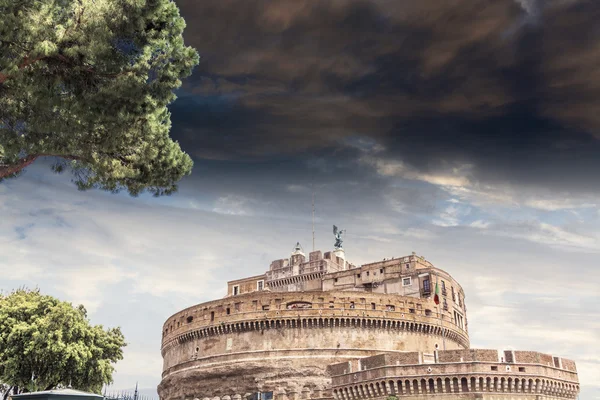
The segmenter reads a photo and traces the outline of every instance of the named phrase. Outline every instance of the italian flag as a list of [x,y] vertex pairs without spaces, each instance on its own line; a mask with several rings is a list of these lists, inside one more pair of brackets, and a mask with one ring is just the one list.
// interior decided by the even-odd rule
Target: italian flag
[[439,289],[437,281],[436,282],[434,300],[435,304],[438,305],[439,305],[440,301],[439,300]]

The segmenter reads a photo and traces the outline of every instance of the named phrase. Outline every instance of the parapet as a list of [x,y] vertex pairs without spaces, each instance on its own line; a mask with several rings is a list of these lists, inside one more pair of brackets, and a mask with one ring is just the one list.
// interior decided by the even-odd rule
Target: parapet
[[327,368],[332,377],[332,385],[334,396],[338,399],[386,396],[412,396],[429,394],[456,393],[473,393],[492,392],[496,394],[515,393],[540,394],[575,399],[579,390],[579,385],[575,364],[572,360],[532,351],[525,351],[477,349],[436,351],[432,354],[420,352],[408,352],[401,354],[383,354],[331,365]]

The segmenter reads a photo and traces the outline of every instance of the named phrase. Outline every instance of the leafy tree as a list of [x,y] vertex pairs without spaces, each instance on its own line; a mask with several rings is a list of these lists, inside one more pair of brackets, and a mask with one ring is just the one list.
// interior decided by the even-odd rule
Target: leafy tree
[[104,330],[102,326],[91,326],[84,306],[73,307],[71,303],[63,302],[50,296],[40,294],[39,290],[18,289],[7,295],[0,295],[0,381],[9,389],[18,393],[50,389],[59,386],[65,387],[70,385],[74,388],[99,393],[103,385],[112,382],[113,364],[123,358],[124,338],[119,328],[115,328]]
[[134,196],[145,190],[157,195],[168,194],[176,190],[176,183],[192,169],[192,160],[170,137],[170,114],[167,107],[176,98],[174,91],[197,64],[199,57],[193,48],[185,46],[182,35],[185,25],[174,0],[0,0],[0,166],[0,180],[15,176],[40,157],[53,156],[60,160],[54,167],[58,172],[70,167],[74,173],[74,180],[80,189],[99,188],[115,192],[124,189]]

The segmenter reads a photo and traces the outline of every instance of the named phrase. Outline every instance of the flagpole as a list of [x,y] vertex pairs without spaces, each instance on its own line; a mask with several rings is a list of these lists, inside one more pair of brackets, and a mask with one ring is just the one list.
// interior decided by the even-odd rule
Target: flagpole
[[[442,310],[442,306],[441,301],[438,305],[438,310],[440,318],[440,325],[442,332],[443,350],[446,350],[445,337],[445,332],[443,327],[442,316],[443,318]],[[438,287],[438,275],[436,275],[436,290]],[[438,295],[438,299],[439,301],[439,297]]]

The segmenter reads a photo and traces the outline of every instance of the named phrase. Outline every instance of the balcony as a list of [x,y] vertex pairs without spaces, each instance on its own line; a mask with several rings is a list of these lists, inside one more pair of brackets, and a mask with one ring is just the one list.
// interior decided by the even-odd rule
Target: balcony
[[430,288],[424,288],[420,290],[420,293],[421,297],[427,297],[431,296],[431,292]]

